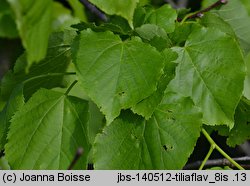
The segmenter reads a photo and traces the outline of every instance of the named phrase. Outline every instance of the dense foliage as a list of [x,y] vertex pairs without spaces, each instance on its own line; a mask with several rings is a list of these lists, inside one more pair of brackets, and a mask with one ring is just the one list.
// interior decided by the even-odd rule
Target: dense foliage
[[189,9],[175,9],[166,3],[159,6],[145,0],[91,0],[87,1],[67,0],[68,7],[51,0],[34,1],[30,0],[0,0],[0,38],[20,38],[24,51],[1,80],[0,99],[0,150],[11,169],[67,169],[81,147],[84,151],[74,167],[76,169],[85,169],[92,163],[95,169],[183,169],[193,151],[199,136],[203,133],[211,144],[211,148],[203,163],[205,164],[214,148],[226,157],[236,168],[243,169],[215,143],[207,131],[217,131],[221,135],[226,136],[228,146],[234,147],[250,139],[250,52],[250,2],[246,0],[203,0],[201,10],[193,12]]

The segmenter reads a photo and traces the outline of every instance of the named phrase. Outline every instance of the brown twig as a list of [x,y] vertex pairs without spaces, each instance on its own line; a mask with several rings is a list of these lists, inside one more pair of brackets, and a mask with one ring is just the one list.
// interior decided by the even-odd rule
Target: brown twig
[[[188,16],[186,19],[201,18],[204,14],[204,13],[208,12],[213,9],[222,5],[224,5],[228,3],[228,0],[218,0],[218,1],[204,9],[197,12]],[[178,21],[180,22],[183,20],[179,18],[178,17]]]
[[94,14],[103,21],[107,22],[108,20],[107,15],[106,17],[105,13],[100,10],[95,6],[92,4],[87,0],[80,0],[80,2]]
[[[222,166],[229,166],[233,168],[234,168],[234,165],[233,165],[225,158],[221,159],[208,160],[207,163],[206,161],[205,167]],[[202,161],[197,161],[186,165],[183,169],[187,170],[198,169],[202,163]],[[243,157],[233,158],[234,161],[239,162],[250,162],[250,157],[248,156]],[[245,168],[249,168],[250,164],[244,164],[246,165],[241,165]]]
[[82,155],[84,151],[83,148],[78,148],[78,149],[75,155],[73,160],[68,168],[68,170],[72,170],[75,165]]

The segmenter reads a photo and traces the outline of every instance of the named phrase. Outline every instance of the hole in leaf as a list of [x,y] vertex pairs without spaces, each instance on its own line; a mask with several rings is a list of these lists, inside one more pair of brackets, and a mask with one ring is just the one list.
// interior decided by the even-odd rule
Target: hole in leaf
[[167,117],[168,121],[176,122],[174,121],[177,120],[173,117],[169,116]]
[[167,110],[168,113],[173,113],[173,111],[171,110]]
[[172,119],[173,121],[177,120],[173,117],[169,118]]
[[121,96],[125,94],[126,93],[123,91],[118,93],[120,97]]
[[172,145],[168,146],[167,145],[163,145],[163,149],[166,151],[168,151],[173,150],[173,146]]
[[132,139],[136,139],[137,141],[138,138],[135,134],[131,133],[131,137]]

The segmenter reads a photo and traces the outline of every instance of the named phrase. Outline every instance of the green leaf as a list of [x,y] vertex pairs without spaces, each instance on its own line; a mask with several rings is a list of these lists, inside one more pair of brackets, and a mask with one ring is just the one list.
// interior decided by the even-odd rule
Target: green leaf
[[0,96],[0,111],[2,111],[5,106],[6,102],[7,101],[4,101]]
[[175,24],[177,17],[177,15],[176,10],[175,10],[169,5],[163,5],[163,6],[155,10],[150,12],[149,15],[147,15],[146,23],[155,24],[159,26],[164,29],[167,33],[169,33],[173,32],[175,28]]
[[52,12],[52,0],[32,1],[34,0],[7,0],[15,14],[15,19],[20,36],[22,40],[22,44],[27,51],[28,57],[27,56],[28,62],[27,70],[31,66],[33,62],[37,62],[41,60],[45,57],[48,43],[48,40],[50,32]]
[[243,94],[246,98],[250,100],[250,53],[245,57],[245,61],[247,69],[247,73],[244,84],[244,89]]
[[78,98],[64,95],[64,94],[44,89],[41,89],[33,95],[31,99],[15,114],[11,122],[10,130],[8,134],[8,142],[5,147],[6,158],[13,169],[67,169],[72,161],[77,150],[80,146],[84,148],[84,153],[77,163],[76,169],[86,169],[87,157],[89,150],[89,146],[87,130],[88,112],[88,106],[87,102]]
[[218,0],[203,0],[202,3],[202,7],[203,9],[206,8],[216,2]]
[[144,24],[146,15],[146,8],[139,6],[137,6],[137,8],[135,10],[133,18],[133,24],[134,28],[136,28],[142,26]]
[[148,4],[150,4],[150,0],[139,0],[139,2],[140,6],[144,6]]
[[96,32],[100,32],[111,31],[116,34],[123,35],[130,35],[130,33],[129,33],[118,25],[111,23],[104,23],[97,26],[95,23],[88,23],[83,22],[70,26],[74,28],[75,28],[79,31],[81,31],[85,30],[89,28],[94,31]]
[[73,29],[71,26],[71,25],[76,24],[80,22],[80,19],[72,16],[71,13],[71,11],[63,6],[62,4],[57,2],[53,2],[53,11],[52,30],[55,31],[62,31],[66,29],[68,30]]
[[191,33],[195,30],[200,28],[201,26],[199,24],[191,22],[185,22],[181,24],[178,21],[176,24],[175,31],[173,33],[169,34],[169,36],[173,44],[173,46],[184,46],[186,41]]
[[[113,15],[115,16],[110,16],[109,19],[109,24],[111,24],[121,28],[125,33],[128,33],[132,31],[132,29],[128,22],[125,18],[119,16]],[[107,22],[106,24],[108,24]],[[110,31],[112,31],[111,29]]]
[[87,19],[84,6],[83,6],[79,0],[68,0],[68,1],[70,5],[73,10],[73,14],[75,18],[76,17],[80,19],[82,21],[87,22]]
[[225,124],[231,128],[234,126],[234,113],[237,106],[242,95],[243,86],[245,75],[245,67],[241,51],[233,38],[215,29],[211,29],[201,28],[202,29],[197,29],[191,33],[183,48],[173,48],[180,55],[176,62],[178,66],[176,69],[176,76],[174,80],[170,82],[170,86],[173,91],[178,92],[186,96],[191,96],[196,105],[200,107],[202,110],[204,118],[204,123],[210,125],[221,125]]
[[15,86],[22,82],[33,78],[32,81],[26,83],[24,88],[24,92],[25,98],[29,98],[35,91],[42,87],[48,88],[52,88],[56,86],[60,86],[62,81],[62,76],[49,76],[41,78],[35,79],[34,78],[41,75],[45,75],[53,73],[62,73],[66,71],[68,65],[71,61],[71,55],[70,46],[72,41],[76,35],[76,31],[67,31],[63,32],[57,32],[51,35],[49,42],[49,46],[46,58],[38,63],[31,66],[29,71],[30,72],[26,73],[27,61],[26,54],[22,55],[17,61],[14,68],[13,72],[11,71],[8,72],[1,81],[1,96],[7,101],[11,93]]
[[241,0],[241,1],[247,10],[248,11],[248,15],[250,15],[250,2],[247,0]]
[[13,12],[11,10],[9,5],[6,0],[1,0],[0,5],[0,37],[14,38],[18,37],[18,33],[15,22],[13,18]]
[[250,139],[250,101],[248,100],[242,100],[236,110],[235,119],[235,125],[233,129],[229,132],[229,135],[227,140],[227,144],[232,147],[234,147],[237,145],[239,145]]
[[250,18],[246,9],[241,2],[242,1],[236,0],[231,0],[224,6],[222,6],[220,10],[214,10],[213,12],[217,13],[217,14],[231,26],[238,38],[242,48],[245,52],[246,53],[248,53],[250,50],[250,33],[249,35],[250,29]]
[[234,31],[230,25],[220,17],[216,14],[212,13],[206,13],[199,21],[199,23],[206,27],[210,27],[219,29],[221,31],[226,33],[231,36],[235,38],[237,38],[237,36],[236,36]]
[[131,107],[143,99],[151,95],[157,89],[157,82],[162,74],[163,68],[163,58],[160,53],[156,51],[156,49],[140,41],[139,38],[133,38],[124,42],[117,36],[110,32],[96,33],[88,29],[89,30],[82,31],[78,38],[76,39],[73,47],[74,61],[79,78],[87,94],[98,106],[105,115],[108,123],[112,122],[119,114],[121,109],[126,109]]
[[104,116],[103,115],[98,108],[93,102],[89,101],[89,118],[88,127],[89,131],[88,132],[89,136],[89,140],[91,144],[93,144],[96,136],[99,132],[100,133],[103,128],[105,124],[104,120]]
[[134,11],[139,0],[126,0],[128,1],[120,0],[88,0],[92,3],[98,7],[106,13],[112,15],[118,15],[124,18],[129,22],[130,26],[134,25],[133,24],[133,17]]
[[135,31],[144,41],[144,42],[149,43],[156,48],[157,48],[157,50],[161,51],[166,48],[170,48],[172,44],[171,41],[168,36],[164,29],[156,25],[150,24],[145,24],[140,27],[136,28]]
[[9,100],[6,105],[3,111],[0,112],[0,150],[3,150],[5,143],[6,145],[7,139],[7,132],[9,131],[10,121],[12,117],[15,113],[18,110],[24,105],[23,88],[23,84],[20,84],[14,89],[10,96]]
[[151,95],[134,106],[132,107],[132,111],[137,114],[141,115],[146,118],[144,119],[149,119],[152,115],[158,105],[161,101],[164,95],[165,89],[166,89],[169,82],[173,79],[175,74],[175,70],[176,64],[171,62],[176,60],[178,56],[177,57],[177,53],[174,52],[170,49],[165,49],[163,52],[165,64],[164,73],[159,81],[157,88],[157,90]]
[[163,101],[149,121],[146,121],[139,117],[128,113],[123,114],[111,124],[103,129],[103,133],[97,136],[94,147],[94,164],[96,169],[180,169],[184,166],[193,150],[200,133],[201,123],[201,115],[198,108],[194,107],[193,103],[189,98],[185,98],[172,93],[167,93]]

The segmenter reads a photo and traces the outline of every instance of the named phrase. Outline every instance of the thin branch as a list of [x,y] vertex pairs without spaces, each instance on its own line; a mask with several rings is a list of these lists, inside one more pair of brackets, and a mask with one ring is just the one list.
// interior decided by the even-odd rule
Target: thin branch
[[108,20],[107,15],[106,17],[105,13],[100,10],[95,6],[92,4],[87,0],[79,0],[82,4],[94,14],[103,21],[107,22]]
[[204,13],[208,12],[213,9],[222,5],[224,5],[228,3],[228,0],[218,0],[218,1],[204,9],[192,14],[187,15],[182,21],[182,19],[178,19],[179,22],[182,22],[188,19],[199,18],[201,18],[204,14]]
[[80,158],[83,154],[84,151],[83,148],[78,148],[78,149],[75,155],[73,160],[68,168],[68,170],[72,170],[75,165]]
[[[233,168],[235,168],[235,167],[228,159],[224,158],[221,159],[207,160],[204,166],[205,167],[222,166],[229,166]],[[197,161],[186,165],[183,169],[187,170],[198,169],[201,165],[203,161]],[[246,162],[250,161],[250,156],[246,156],[244,157],[232,158],[234,161],[243,163]],[[245,165],[241,164],[241,166],[245,168],[250,166],[249,163],[247,166],[247,164]]]

